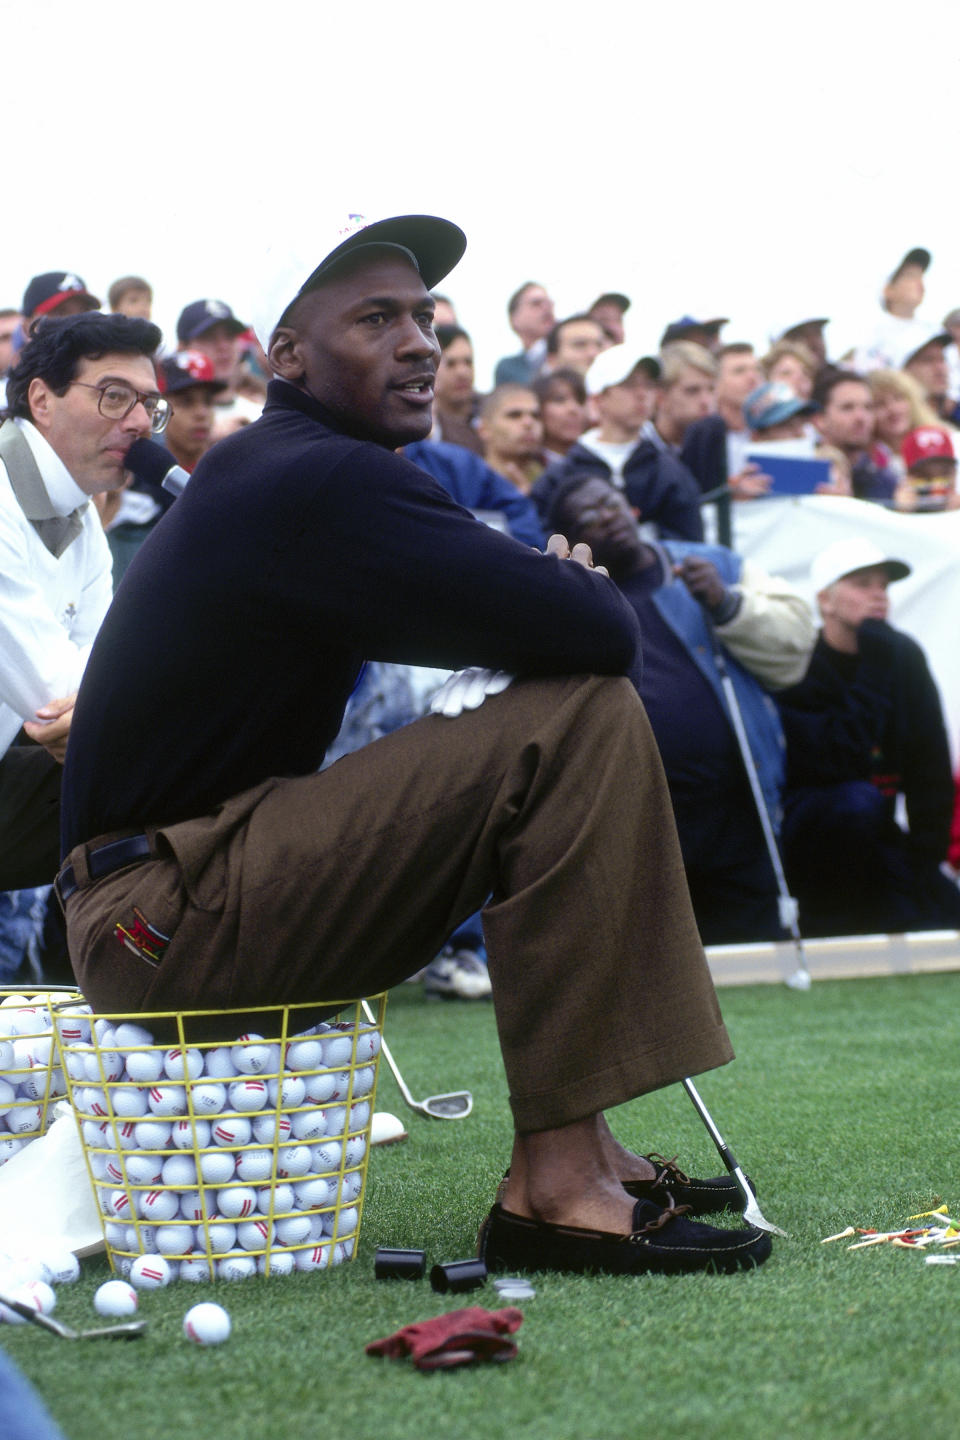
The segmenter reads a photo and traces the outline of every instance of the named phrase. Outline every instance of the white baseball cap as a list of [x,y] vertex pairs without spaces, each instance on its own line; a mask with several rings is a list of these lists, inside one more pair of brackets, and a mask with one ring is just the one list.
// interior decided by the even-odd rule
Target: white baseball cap
[[625,383],[642,363],[645,371],[652,381],[659,378],[659,362],[624,344],[619,344],[607,348],[594,359],[585,377],[585,383],[588,396],[598,396],[606,389]]
[[836,541],[815,556],[812,562],[810,575],[814,593],[819,594],[836,581],[858,570],[876,566],[884,567],[891,582],[904,578],[911,573],[911,567],[904,561],[887,556],[878,546],[866,538],[860,537]]
[[311,234],[292,244],[286,241],[270,247],[266,254],[262,280],[253,309],[253,328],[265,352],[284,313],[298,296],[313,287],[344,256],[364,246],[387,245],[402,249],[417,267],[428,290],[453,269],[465,252],[466,238],[461,229],[448,220],[426,215],[403,215],[371,221],[361,214],[351,213],[318,227],[318,239]]

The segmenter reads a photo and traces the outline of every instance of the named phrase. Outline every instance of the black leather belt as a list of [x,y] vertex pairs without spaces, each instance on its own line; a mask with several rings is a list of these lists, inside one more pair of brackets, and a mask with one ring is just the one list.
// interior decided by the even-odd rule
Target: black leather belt
[[[87,852],[87,866],[91,883],[128,865],[148,859],[153,852],[148,836],[140,833],[98,846],[90,847]],[[55,887],[62,903],[80,888],[73,866],[68,864],[61,869],[55,881]]]

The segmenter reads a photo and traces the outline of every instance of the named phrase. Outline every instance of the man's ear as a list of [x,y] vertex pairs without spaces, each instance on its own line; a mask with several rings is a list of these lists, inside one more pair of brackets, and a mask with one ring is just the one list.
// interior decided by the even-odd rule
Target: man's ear
[[291,383],[298,384],[304,379],[305,367],[300,352],[300,340],[296,331],[289,327],[281,326],[274,333],[270,341],[267,356],[272,372]]
[[32,421],[36,427],[42,431],[49,427],[52,408],[52,402],[56,397],[45,381],[38,377],[34,377],[31,381],[27,393],[27,401]]

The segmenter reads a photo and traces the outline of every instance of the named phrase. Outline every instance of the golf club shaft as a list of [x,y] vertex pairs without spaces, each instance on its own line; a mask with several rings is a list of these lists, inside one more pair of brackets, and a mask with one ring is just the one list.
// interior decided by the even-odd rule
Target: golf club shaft
[[[391,1071],[404,1100],[411,1109],[420,1112],[423,1108],[418,1105],[405,1082],[387,1043],[381,1032],[381,1051]],[[375,1018],[366,1000],[362,1000],[362,1005],[365,1015],[371,1024],[376,1024]]]
[[735,688],[727,667],[722,645],[712,625],[708,621],[714,654],[735,735],[747,775],[757,814],[774,874],[781,902],[781,924],[786,917],[796,951],[800,970],[809,976],[809,970],[797,917],[797,904],[789,889],[778,845],[747,734]]
[[744,1218],[761,1228],[775,1234],[787,1235],[781,1228],[766,1220],[761,1211],[755,1194],[733,1153],[722,1137],[692,1080],[688,1078],[681,1081],[713,1141],[728,1171],[735,1179],[745,1202]]

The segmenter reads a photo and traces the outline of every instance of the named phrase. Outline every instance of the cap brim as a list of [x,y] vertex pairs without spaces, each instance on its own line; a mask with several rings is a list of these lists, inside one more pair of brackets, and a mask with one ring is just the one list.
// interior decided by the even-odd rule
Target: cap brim
[[466,247],[466,237],[458,226],[439,217],[423,215],[393,217],[373,222],[354,232],[340,245],[326,255],[302,286],[301,291],[309,290],[330,270],[354,250],[377,243],[399,245],[414,256],[422,279],[428,290],[440,282],[458,263]]

